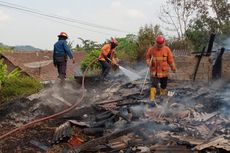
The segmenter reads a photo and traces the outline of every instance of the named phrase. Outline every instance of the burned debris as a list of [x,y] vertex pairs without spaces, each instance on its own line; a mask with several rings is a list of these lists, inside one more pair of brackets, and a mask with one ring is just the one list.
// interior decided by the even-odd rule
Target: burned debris
[[[147,94],[140,95],[140,91],[141,81],[134,82],[112,87],[114,95],[120,95],[119,99],[103,102],[99,101],[88,107],[90,111],[84,111],[84,113],[80,114],[80,118],[73,115],[69,116],[69,120],[57,127],[53,136],[52,142],[54,145],[46,152],[51,152],[58,146],[60,152],[64,150],[71,153],[84,152],[105,152],[109,153],[122,152],[166,152],[170,150],[170,152],[226,152],[230,151],[230,126],[229,113],[223,110],[230,106],[226,101],[226,95],[221,94],[230,90],[229,85],[225,85],[222,92],[218,92],[214,89],[200,85],[192,86],[188,84],[183,87],[170,87],[175,94],[171,97],[166,96],[158,99],[155,103],[150,103],[147,98]],[[62,147],[63,144],[68,144]]]

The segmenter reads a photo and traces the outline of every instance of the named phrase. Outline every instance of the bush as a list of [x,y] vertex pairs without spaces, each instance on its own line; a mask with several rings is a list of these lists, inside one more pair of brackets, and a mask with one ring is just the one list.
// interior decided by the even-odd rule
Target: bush
[[[100,51],[98,50],[94,50],[89,53],[87,55],[83,61],[81,61],[81,70],[84,71],[85,71],[89,64],[91,64],[95,59],[99,57]],[[89,71],[94,71],[99,69],[100,67],[100,63],[97,61],[96,61],[90,66]]]
[[185,40],[169,39],[168,38],[167,44],[171,50],[177,50],[191,52],[193,50],[193,46],[191,41],[186,39]]
[[138,48],[137,43],[135,39],[135,36],[133,35],[128,35],[124,38],[119,38],[118,40],[119,44],[117,48],[116,49],[116,53],[118,58],[127,62],[132,63],[136,61],[138,56],[137,53],[138,55]]
[[0,89],[2,88],[2,84],[8,79],[12,79],[15,78],[20,77],[21,73],[22,72],[18,69],[17,68],[12,71],[13,72],[8,72],[7,67],[7,65],[3,63],[3,60],[0,60]]
[[39,81],[36,80],[30,77],[26,76],[24,77],[10,78],[5,80],[2,84],[1,94],[3,101],[7,101],[18,96],[25,96],[38,92],[40,89],[41,91],[42,86]]
[[7,66],[7,65],[3,63],[3,60],[0,60],[0,102],[2,102],[10,100],[18,96],[23,96],[32,94],[39,91],[42,87],[39,81],[27,76],[26,77],[21,75],[21,71],[18,69],[14,69],[13,71],[9,72],[8,73]]

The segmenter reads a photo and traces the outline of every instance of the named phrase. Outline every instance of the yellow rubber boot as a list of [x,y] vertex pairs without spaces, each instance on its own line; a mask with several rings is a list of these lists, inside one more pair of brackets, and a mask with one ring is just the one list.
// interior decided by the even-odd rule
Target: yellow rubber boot
[[152,87],[151,89],[150,87],[150,98],[149,96],[150,101],[154,101],[156,96],[156,91],[157,93],[156,88]]
[[162,89],[161,87],[160,91],[160,95],[163,96],[167,95],[168,92],[167,89]]

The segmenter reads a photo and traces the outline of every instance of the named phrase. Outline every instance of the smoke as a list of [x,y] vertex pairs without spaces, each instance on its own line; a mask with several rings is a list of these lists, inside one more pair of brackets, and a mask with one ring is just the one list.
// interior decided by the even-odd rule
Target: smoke
[[224,48],[228,50],[230,50],[230,37],[228,37],[228,38],[224,40],[223,45]]
[[222,35],[218,36],[217,35],[214,43],[213,50],[214,51],[218,51],[218,50],[223,47],[227,50],[225,51],[230,51],[230,36]]
[[143,78],[144,78],[147,72],[148,70],[149,72],[149,69],[145,62],[144,61],[142,62],[138,62],[135,64],[133,69],[137,72],[138,76],[139,75]]
[[222,104],[221,109],[220,107],[220,112],[225,115],[230,116],[230,111],[229,113],[230,107],[230,83],[228,83],[224,88],[223,93],[221,93],[221,94],[220,98],[221,97],[220,101]]
[[137,106],[133,106],[129,108],[131,113],[132,113],[132,117],[135,118],[143,117],[145,112],[146,112],[147,106],[145,105],[135,105]]
[[130,70],[128,70],[128,69],[121,66],[119,66],[120,70],[128,77],[130,81],[133,81],[141,78],[138,74]]
[[[40,97],[39,97],[42,102],[43,105],[48,106],[56,111],[56,112],[62,110],[65,108],[69,107],[78,99],[81,92],[80,88],[80,86],[78,85],[67,81],[66,82],[64,85],[61,85],[59,81],[57,81],[49,87],[44,89],[40,94]],[[77,88],[79,89],[75,89],[75,88]],[[77,87],[79,86],[79,88]]]

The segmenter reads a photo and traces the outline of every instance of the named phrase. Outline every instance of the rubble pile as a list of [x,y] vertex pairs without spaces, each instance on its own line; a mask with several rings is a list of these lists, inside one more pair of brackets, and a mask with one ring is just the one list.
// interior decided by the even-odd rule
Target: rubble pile
[[54,145],[46,152],[64,151],[72,153],[76,152],[103,152],[110,153],[123,152],[127,153],[136,152],[154,152],[158,153],[170,151],[171,152],[226,152],[230,151],[230,132],[229,98],[230,85],[228,83],[221,88],[222,90],[201,85],[192,85],[188,83],[180,84],[180,87],[170,86],[169,90],[172,96],[158,97],[155,102],[149,102],[148,97],[148,86],[142,94],[140,94],[140,89],[142,85],[142,81],[133,81],[135,82],[112,86],[105,93],[101,95],[101,99],[106,99],[102,95],[114,98],[111,100],[102,102],[98,100],[93,105],[82,108],[85,111],[75,110],[82,113],[77,115],[72,114],[67,121],[56,128],[52,141]]

